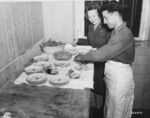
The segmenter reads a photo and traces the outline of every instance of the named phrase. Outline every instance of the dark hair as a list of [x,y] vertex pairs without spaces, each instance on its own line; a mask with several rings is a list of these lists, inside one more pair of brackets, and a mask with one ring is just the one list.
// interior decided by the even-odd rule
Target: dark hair
[[85,16],[88,20],[88,16],[87,13],[88,11],[96,9],[101,20],[103,23],[103,18],[102,14],[100,10],[100,5],[96,3],[90,3],[86,6],[86,10],[85,8],[86,12]]
[[117,11],[122,17],[122,11],[121,13],[122,9],[122,6],[118,3],[120,2],[114,1],[107,1],[105,2],[104,2],[101,8],[101,12],[105,11],[106,10],[109,12],[114,12]]

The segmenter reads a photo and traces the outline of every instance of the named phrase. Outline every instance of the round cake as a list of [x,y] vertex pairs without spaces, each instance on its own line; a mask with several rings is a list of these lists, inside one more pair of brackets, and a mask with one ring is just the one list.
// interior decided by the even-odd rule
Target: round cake
[[33,57],[33,60],[36,61],[48,61],[48,59],[49,59],[47,54],[43,53],[43,54]]
[[53,64],[56,66],[62,67],[66,67],[70,66],[70,63],[68,62],[57,62]]
[[21,109],[12,107],[8,107],[0,109],[0,118],[25,118],[25,114]]
[[26,74],[29,75],[35,73],[42,73],[43,72],[43,68],[39,66],[36,66],[32,65],[30,66],[29,66],[24,69]]
[[33,63],[33,65],[42,67],[44,69],[50,68],[52,65],[50,62],[46,61],[38,61],[37,63]]
[[52,77],[49,79],[49,83],[55,86],[61,86],[65,85],[69,83],[69,78],[67,77]]
[[27,75],[26,81],[31,85],[35,86],[46,83],[47,81],[47,76],[43,73],[35,73],[33,74],[32,74],[28,76]]
[[73,55],[69,52],[64,50],[62,51],[57,51],[54,53],[53,54],[54,58],[57,60],[65,61],[69,60],[72,56]]

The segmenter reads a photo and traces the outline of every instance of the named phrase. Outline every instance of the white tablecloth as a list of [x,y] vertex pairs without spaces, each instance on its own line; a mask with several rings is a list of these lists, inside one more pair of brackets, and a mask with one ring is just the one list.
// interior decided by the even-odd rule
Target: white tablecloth
[[[90,63],[86,65],[91,69],[85,71],[83,70],[79,72],[81,72],[81,76],[80,79],[70,79],[69,83],[63,86],[54,86],[49,83],[49,81],[46,82],[46,83],[39,85],[41,86],[45,85],[46,86],[54,87],[67,88],[78,89],[93,88],[93,65],[94,64]],[[72,60],[74,60],[74,56],[72,56],[72,58],[68,61],[66,61],[71,63],[70,66],[66,67],[64,67],[59,71],[59,75],[55,75],[45,74],[50,77],[48,77],[48,78],[56,76],[61,76],[65,77],[68,72],[69,68],[70,69],[76,70],[75,69],[74,67],[78,65],[77,63]],[[16,84],[20,84],[24,83],[29,84],[26,81],[27,74],[26,76],[25,72],[24,72],[13,82]],[[55,60],[52,54],[49,54],[49,62],[53,64],[52,65],[57,62],[61,62],[56,60]]]

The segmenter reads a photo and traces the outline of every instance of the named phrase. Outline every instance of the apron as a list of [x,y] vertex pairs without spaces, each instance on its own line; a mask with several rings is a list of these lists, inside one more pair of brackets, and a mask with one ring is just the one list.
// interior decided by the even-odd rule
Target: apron
[[104,77],[106,84],[106,97],[104,109],[104,118],[131,118],[133,104],[134,96],[134,90],[135,86],[133,77],[133,73],[130,65],[128,64],[124,64],[120,62],[111,61],[107,61],[105,65],[105,79]]

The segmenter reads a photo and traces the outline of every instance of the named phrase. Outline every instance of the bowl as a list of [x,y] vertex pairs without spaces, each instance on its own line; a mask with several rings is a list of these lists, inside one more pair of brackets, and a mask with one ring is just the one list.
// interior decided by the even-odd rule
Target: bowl
[[62,51],[55,51],[57,52],[53,53],[53,56],[56,60],[61,61],[69,61],[67,60],[71,59],[72,55],[70,52],[64,50]]
[[21,109],[14,107],[6,107],[1,109],[0,110],[0,118],[25,118],[25,114]]
[[49,55],[52,54],[57,51],[61,51],[64,50],[64,46],[47,46],[43,47],[44,54],[45,53]]

